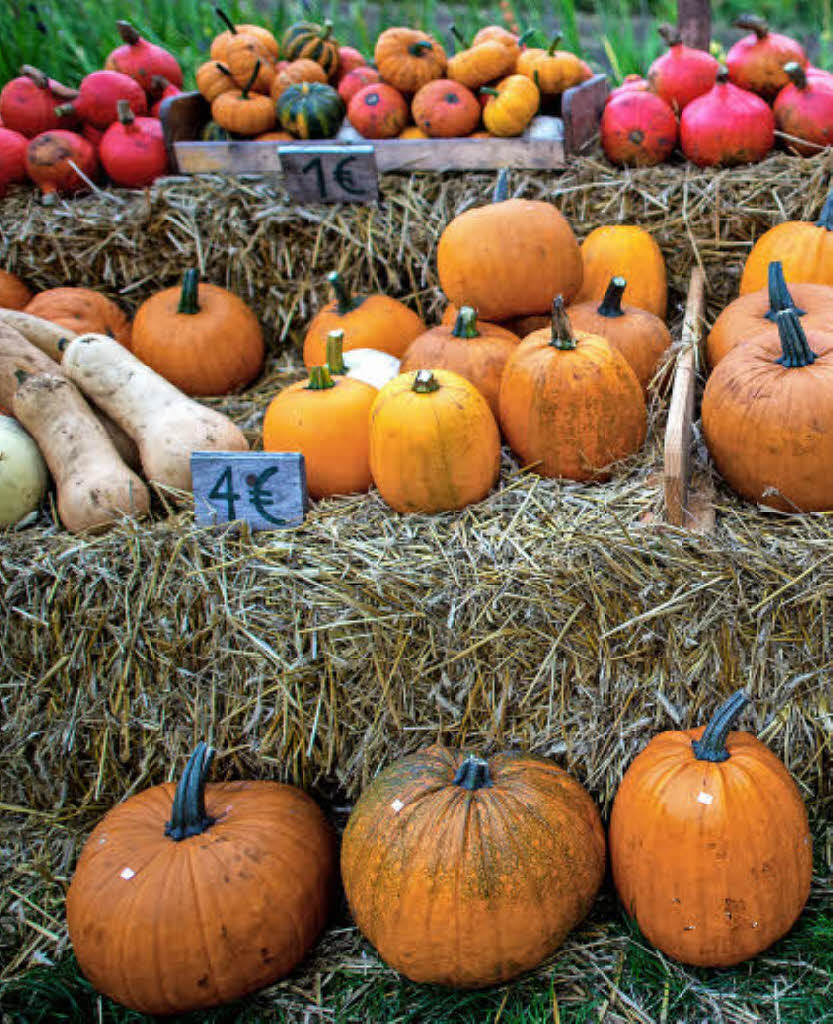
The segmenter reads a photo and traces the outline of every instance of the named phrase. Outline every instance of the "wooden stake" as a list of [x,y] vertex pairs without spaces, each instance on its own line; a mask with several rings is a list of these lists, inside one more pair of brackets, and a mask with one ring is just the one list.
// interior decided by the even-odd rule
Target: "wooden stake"
[[708,51],[710,46],[711,36],[711,5],[710,0],[678,0],[678,24],[682,37],[683,43],[688,46]]

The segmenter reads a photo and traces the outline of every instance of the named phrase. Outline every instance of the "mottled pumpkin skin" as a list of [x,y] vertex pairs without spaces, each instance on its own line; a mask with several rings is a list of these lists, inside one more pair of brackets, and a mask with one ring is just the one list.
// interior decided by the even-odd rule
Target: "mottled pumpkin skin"
[[131,327],[129,319],[116,303],[101,293],[82,287],[58,287],[40,292],[25,306],[25,312],[57,324],[78,334],[93,333],[108,335],[127,348],[131,348]]
[[[507,323],[499,324],[490,321],[482,320],[478,318],[475,323],[477,330],[483,333],[496,334],[506,338],[516,344],[524,335],[510,328]],[[440,321],[442,326],[453,326],[459,314],[459,308],[450,302],[445,308]],[[549,317],[545,317],[546,322],[549,323]],[[524,333],[531,333],[530,330]]]
[[377,83],[364,86],[355,92],[348,104],[347,113],[350,124],[364,137],[370,139],[384,139],[397,137],[409,120],[409,108],[402,94],[391,86],[384,83]]
[[447,66],[446,52],[433,37],[419,30],[402,27],[392,27],[379,34],[374,51],[374,61],[383,81],[406,94],[414,94],[429,81],[443,77]]
[[0,269],[0,307],[10,309],[22,310],[32,299],[32,293],[26,285],[15,275],[7,271]]
[[643,389],[647,390],[664,356],[671,344],[671,335],[665,323],[653,314],[634,306],[622,305],[623,317],[608,317],[598,312],[598,302],[588,302],[568,307],[567,314],[572,325],[577,330],[603,337],[624,356],[636,375]]
[[282,127],[297,137],[303,139],[331,138],[335,135],[341,124],[344,114],[344,104],[335,89],[328,85],[312,81],[303,81],[296,84],[290,84],[281,94],[276,104],[276,113]]
[[497,425],[486,400],[468,380],[451,371],[438,369],[433,374],[440,386],[438,390],[425,394],[412,391],[416,372],[403,373],[386,384],[378,393],[370,413],[370,463],[373,479],[382,497],[392,508],[401,513],[433,513],[456,510],[483,499],[498,480],[500,465],[500,439]]
[[597,809],[583,787],[550,761],[527,754],[500,754],[488,760],[493,786],[469,791],[452,782],[464,755],[434,745],[401,760],[383,771],[362,794],[347,823],[341,854],[342,878],[356,924],[389,964],[411,979],[470,989],[500,983],[536,965],[556,949],[568,933],[588,913],[605,873],[605,839]]
[[583,269],[582,284],[573,302],[601,301],[612,276],[624,276],[628,283],[623,299],[625,303],[647,310],[664,320],[667,312],[667,277],[664,257],[654,238],[645,230],[633,225],[608,225],[596,229],[587,236],[581,246]]
[[623,356],[602,338],[576,330],[577,348],[567,351],[551,346],[551,328],[543,328],[523,340],[505,366],[500,393],[500,423],[509,444],[520,460],[542,476],[567,478],[579,481],[609,479],[611,464],[636,452],[644,441],[647,429],[647,417],[641,384]]
[[808,896],[812,872],[812,849],[806,813],[798,789],[781,761],[750,733],[730,732],[728,742],[729,759],[718,764],[696,759],[690,743],[705,731],[701,728],[656,735],[627,770],[613,804],[609,832],[613,879],[626,913],[634,917],[645,937],[664,953],[685,963],[707,967],[731,966],[758,954],[787,932],[800,913]]
[[748,257],[742,275],[739,292],[741,296],[767,287],[768,264],[774,260],[781,261],[786,282],[791,285],[800,282],[833,285],[833,230],[810,221],[789,221],[777,225],[767,231],[758,239]]
[[[706,341],[706,353],[708,365],[712,369],[737,345],[757,337],[769,336],[777,343],[779,335],[775,321],[766,317],[771,308],[768,289],[764,287],[759,291],[743,295],[729,304],[716,319]],[[833,325],[833,287],[826,285],[804,284],[794,284],[789,289],[796,306],[805,312],[800,318],[804,330],[825,330]]]
[[337,300],[328,304],[311,320],[305,337],[303,354],[304,362],[307,367],[324,364],[326,360],[327,333],[339,329],[344,331],[343,351],[360,348],[372,348],[387,352],[400,359],[412,341],[427,329],[423,320],[403,303],[391,297],[379,294],[373,294],[363,297],[357,297],[355,308],[340,314]]
[[273,782],[251,781],[207,785],[206,810],[217,822],[200,835],[175,842],[164,835],[165,823],[170,819],[175,785],[166,783],[135,795],[109,812],[91,834],[80,857],[67,897],[66,911],[70,936],[81,970],[98,991],[127,1006],[147,1014],[172,1014],[229,1002],[287,975],[312,945],[326,922],[332,895],[336,862],[332,832],[314,801],[294,787]]
[[567,303],[578,293],[582,280],[582,263],[578,244],[566,218],[550,203],[520,199],[510,199],[465,211],[449,223],[441,235],[437,251],[437,264],[441,288],[451,303],[457,306],[469,305],[475,308],[480,318],[491,322],[522,315],[547,313],[555,296],[561,293]]
[[414,121],[429,137],[457,137],[468,136],[480,123],[481,109],[477,99],[471,91],[460,83],[446,79],[439,79],[428,83],[417,92],[413,99],[411,108]]
[[833,511],[833,411],[829,399],[833,385],[833,334],[828,326],[824,331],[805,329],[810,348],[819,357],[810,366],[787,368],[776,362],[782,351],[778,336],[767,335],[755,337],[729,351],[707,379],[702,402],[702,425],[707,446],[717,468],[730,487],[749,500],[785,511]]

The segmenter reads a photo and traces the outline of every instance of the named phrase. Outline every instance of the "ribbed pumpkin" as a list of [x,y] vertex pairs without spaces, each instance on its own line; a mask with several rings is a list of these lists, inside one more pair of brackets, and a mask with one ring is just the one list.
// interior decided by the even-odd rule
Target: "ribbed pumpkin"
[[13,309],[17,310],[22,309],[32,300],[32,293],[19,277],[7,271],[0,269],[0,308]]
[[323,364],[326,360],[328,332],[339,329],[344,331],[343,351],[362,348],[378,349],[400,358],[414,339],[427,330],[424,321],[403,303],[389,296],[378,294],[352,296],[338,272],[332,271],[327,278],[337,298],[317,313],[308,327],[304,342],[303,359],[307,367]]
[[115,302],[99,292],[83,287],[59,287],[38,292],[25,307],[25,312],[56,324],[78,334],[95,333],[109,336],[127,348],[131,348],[131,327],[129,319]]
[[331,376],[326,366],[316,366],[311,369],[309,378],[288,386],[274,398],[267,409],[263,426],[263,446],[265,451],[295,451],[303,453],[309,494],[314,499],[367,491],[372,483],[369,459],[369,412],[378,391],[368,383],[345,376]]
[[327,77],[322,67],[314,61],[304,58],[290,63],[275,75],[270,91],[270,96],[276,102],[288,87],[303,82],[317,82],[327,84]]
[[210,56],[213,61],[225,62],[227,58],[228,47],[236,35],[241,34],[255,36],[265,47],[273,61],[276,61],[279,55],[279,46],[274,36],[269,30],[262,26],[246,23],[234,25],[222,9],[215,7],[215,12],[222,22],[227,26],[227,30],[222,32],[213,39],[210,50]]
[[[612,276],[624,276],[629,280],[624,299],[626,303],[646,310],[664,320],[667,309],[667,277],[664,257],[654,238],[646,230],[634,225],[607,225],[596,229],[587,236],[581,246],[581,256],[583,267],[583,280],[573,303],[602,301]],[[631,273],[636,266],[638,273]]]
[[474,307],[483,320],[498,321],[516,316],[548,312],[554,294],[562,294],[568,302],[579,290],[582,280],[582,262],[578,244],[567,220],[553,205],[545,202],[508,198],[508,178],[505,170],[500,172],[492,203],[464,211],[447,225],[438,242],[437,265],[441,288],[450,301],[459,307],[466,305]]
[[799,791],[783,763],[750,733],[730,731],[749,698],[740,690],[720,707],[707,727],[656,734],[628,768],[616,795],[611,814],[609,838],[613,879],[626,913],[635,919],[642,934],[665,954],[685,963],[708,968],[735,965],[763,951],[791,928],[808,898],[812,872],[812,852],[806,812]]
[[317,82],[304,81],[297,84],[288,86],[279,97],[276,106],[277,116],[283,128],[297,138],[308,139],[332,138],[340,127],[344,114],[344,104],[335,89],[328,85]]
[[181,287],[168,288],[150,297],[139,307],[134,320],[131,346],[134,355],[187,394],[205,396],[228,394],[242,388],[257,376],[263,363],[264,347],[261,329],[256,316],[240,298],[222,287],[200,282],[197,269],[188,269]]
[[431,137],[459,137],[469,135],[478,125],[480,121],[481,109],[476,97],[464,84],[446,79],[439,79],[428,83],[417,92],[412,101],[412,113],[414,121]]
[[741,295],[760,290],[766,286],[769,264],[774,260],[781,262],[786,281],[790,284],[803,282],[833,285],[833,189],[824,204],[818,220],[814,223],[809,221],[787,221],[777,225],[765,232],[755,243],[746,261],[741,279],[740,290]]
[[648,388],[664,355],[672,343],[670,333],[664,322],[652,313],[634,306],[622,306],[622,296],[626,289],[626,279],[620,276],[612,277],[601,303],[589,302],[570,306],[566,311],[572,325],[576,330],[603,337],[625,357],[644,389]]
[[796,62],[790,62],[783,67],[790,80],[777,95],[773,108],[777,129],[792,138],[785,140],[787,147],[802,155],[812,155],[833,143],[833,80],[809,78],[802,67]]
[[513,74],[503,79],[494,87],[485,86],[481,88],[480,93],[489,97],[483,109],[483,122],[487,130],[493,135],[499,137],[513,137],[522,134],[540,108],[540,94],[536,86],[523,75]]
[[802,67],[808,62],[802,46],[793,38],[770,32],[766,20],[751,13],[737,18],[734,23],[736,27],[749,30],[750,34],[737,41],[727,53],[726,62],[731,80],[735,85],[754,92],[771,102],[782,88],[787,85],[789,80],[784,68],[786,63],[797,62]]
[[219,61],[208,61],[198,68],[195,76],[197,89],[207,102],[211,103],[222,94],[236,89],[236,84],[228,68]]
[[274,63],[265,44],[256,36],[245,33],[233,35],[226,48],[225,64],[231,73],[237,86],[241,88],[245,87],[262,94],[269,94],[275,77],[276,71]]
[[[515,321],[505,321],[500,324],[478,318],[474,321],[476,329],[482,333],[496,334],[516,343],[525,335],[515,330],[510,325]],[[460,309],[450,302],[444,309],[440,322],[442,326],[453,327],[459,317]],[[549,316],[544,318],[549,324]]]
[[517,60],[516,72],[533,81],[542,95],[547,97],[556,96],[585,80],[585,71],[579,58],[571,52],[557,49],[561,36],[556,35],[547,49],[529,48],[522,51]]
[[729,351],[711,373],[705,387],[702,404],[703,433],[714,464],[731,488],[747,499],[784,511],[833,511],[833,407],[828,399],[833,387],[833,331],[814,329],[805,333],[794,310],[786,309],[775,314],[781,343],[767,334],[750,339]]
[[350,101],[347,112],[349,122],[364,138],[384,139],[397,137],[409,120],[409,111],[408,106],[402,94],[390,85],[383,83],[366,85],[355,92]]
[[774,261],[769,264],[768,288],[740,296],[726,307],[717,318],[707,338],[705,348],[709,367],[713,369],[732,348],[753,338],[767,334],[778,339],[776,313],[782,309],[791,308],[795,309],[805,331],[833,327],[833,287],[828,285],[806,284],[795,284],[788,289],[785,282],[781,262]]
[[446,71],[447,59],[445,51],[433,37],[419,30],[400,27],[392,27],[382,32],[377,40],[374,52],[374,61],[383,81],[406,94],[414,94],[429,81],[443,77]]
[[475,311],[470,307],[463,307],[459,312],[453,327],[440,325],[429,330],[415,339],[404,354],[400,368],[402,373],[423,368],[452,370],[470,381],[486,399],[493,414],[497,418],[499,411],[498,400],[502,375],[506,363],[518,344],[520,339],[499,328],[490,330],[489,326],[477,327]]
[[658,96],[650,92],[634,89],[620,94],[617,98],[605,105],[600,124],[600,135],[605,154],[612,163],[618,166],[653,166],[667,160],[676,145],[678,134],[678,122],[669,105]]
[[512,50],[495,39],[482,41],[456,53],[449,58],[446,72],[447,78],[457,82],[469,89],[474,89],[512,73],[515,67],[516,55]]
[[647,419],[642,387],[625,358],[602,337],[572,329],[560,297],[554,300],[551,326],[531,334],[521,342],[505,366],[500,392],[500,424],[509,443],[524,465],[545,477],[562,477],[580,481],[609,479],[611,464],[636,452],[646,439]]
[[470,382],[456,373],[446,370],[422,369],[399,375],[381,388],[371,409],[370,422],[370,462],[373,479],[385,502],[400,513],[433,513],[457,510],[484,498],[498,479],[500,464],[500,439],[497,425],[486,400]]
[[602,882],[605,868],[605,838],[598,811],[583,787],[551,761],[525,753],[501,753],[487,760],[433,745],[393,764],[378,775],[355,804],[345,831],[341,855],[342,876],[350,908],[358,926],[389,964],[414,981],[473,988],[501,983],[538,964],[561,944],[568,932],[585,917]]
[[235,89],[223,92],[211,103],[211,114],[214,121],[223,128],[238,135],[249,137],[261,134],[274,128],[276,120],[275,106],[270,97],[251,91],[260,71],[260,61],[257,61],[248,82],[240,89]]
[[131,1008],[147,1014],[170,1014],[201,1009],[237,999],[288,974],[311,947],[326,922],[333,893],[336,862],[332,831],[314,801],[296,787],[269,781],[205,783],[214,751],[199,743],[177,787],[167,782],[132,796],[108,812],[86,841],[67,895],[66,910],[70,938],[81,970],[98,991]]
[[339,64],[339,44],[332,36],[333,23],[328,20],[323,25],[307,22],[301,22],[291,25],[283,35],[281,47],[283,56],[290,61],[306,58],[314,61],[320,65],[329,78],[335,77]]

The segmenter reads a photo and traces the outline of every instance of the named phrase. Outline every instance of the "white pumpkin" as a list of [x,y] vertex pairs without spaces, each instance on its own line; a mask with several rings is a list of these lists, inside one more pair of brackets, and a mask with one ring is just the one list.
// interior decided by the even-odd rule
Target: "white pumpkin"
[[0,527],[12,526],[37,509],[46,492],[49,477],[45,462],[36,443],[17,421],[11,417],[0,414]]
[[331,373],[339,374],[363,381],[378,389],[400,373],[400,360],[386,352],[369,348],[362,348],[343,351],[344,330],[336,329],[327,334],[327,364]]

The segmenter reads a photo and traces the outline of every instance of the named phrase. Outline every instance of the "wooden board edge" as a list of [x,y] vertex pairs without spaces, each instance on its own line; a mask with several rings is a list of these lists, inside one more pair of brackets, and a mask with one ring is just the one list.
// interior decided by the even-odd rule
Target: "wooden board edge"
[[210,105],[198,91],[181,93],[163,100],[159,110],[159,119],[162,125],[165,144],[171,168],[174,173],[180,172],[175,143],[186,141],[195,141],[199,139],[202,129],[210,119]]
[[564,135],[565,153],[567,158],[578,154],[589,141],[596,135],[609,90],[607,76],[603,74],[597,74],[582,84],[565,91],[562,98],[562,117],[564,124]]

